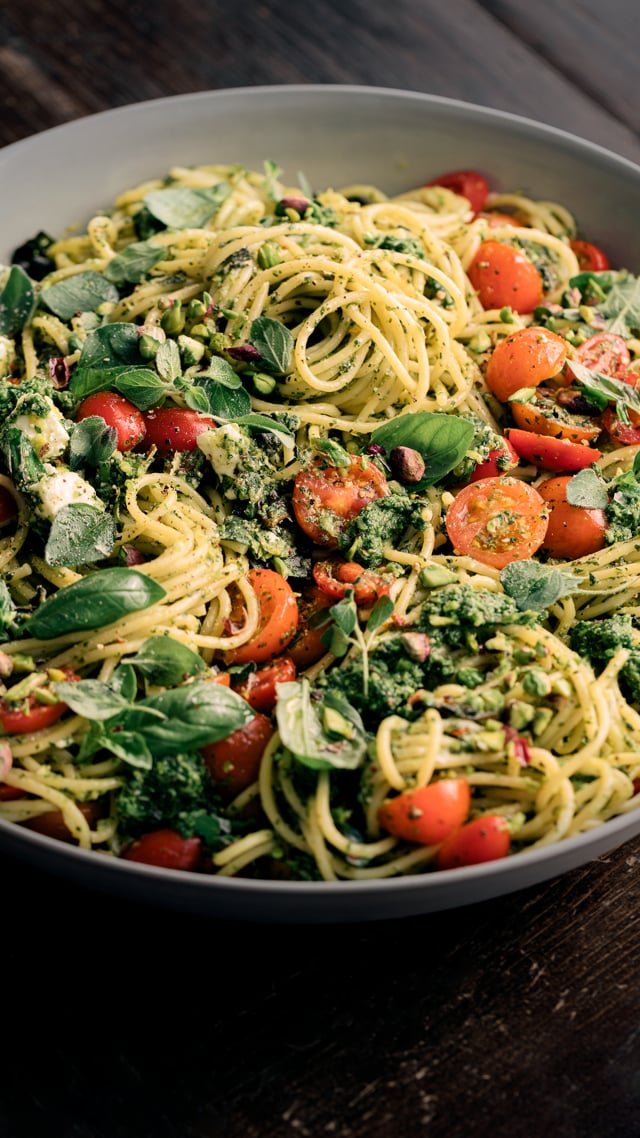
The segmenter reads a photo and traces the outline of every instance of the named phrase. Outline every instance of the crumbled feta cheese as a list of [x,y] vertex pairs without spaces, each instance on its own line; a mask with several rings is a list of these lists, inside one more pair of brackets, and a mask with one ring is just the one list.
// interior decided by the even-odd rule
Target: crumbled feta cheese
[[93,487],[78,474],[72,471],[64,470],[53,474],[47,473],[30,489],[40,500],[40,504],[36,509],[36,513],[47,520],[52,521],[56,515],[63,507],[76,503],[87,503],[99,506],[102,504]]
[[21,414],[10,424],[18,429],[28,438],[37,454],[42,458],[51,459],[63,454],[69,442],[69,435],[64,425],[62,415],[49,396],[43,396],[42,401],[48,405],[48,413],[44,416],[38,416],[32,413]]
[[242,460],[243,452],[246,448],[246,440],[241,429],[237,424],[229,423],[215,429],[205,431],[198,436],[197,444],[199,449],[205,454],[216,474],[220,477],[234,478],[238,464]]

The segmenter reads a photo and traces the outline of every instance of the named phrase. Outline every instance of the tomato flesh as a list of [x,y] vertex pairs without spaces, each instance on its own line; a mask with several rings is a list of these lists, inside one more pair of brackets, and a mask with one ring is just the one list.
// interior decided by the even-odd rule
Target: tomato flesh
[[308,589],[298,600],[300,623],[295,636],[288,646],[288,652],[300,672],[318,661],[328,650],[321,640],[326,627],[327,620],[322,618],[321,613],[333,605],[334,600],[315,586]]
[[519,464],[519,456],[509,441],[505,438],[503,447],[490,450],[487,460],[477,465],[469,481],[474,482],[490,477],[498,477]]
[[539,388],[533,399],[527,402],[512,401],[510,405],[514,421],[520,429],[542,435],[567,439],[573,442],[589,442],[597,438],[601,431],[601,424],[588,416],[569,413],[556,399],[554,393],[550,390]]
[[468,269],[468,276],[484,310],[509,306],[515,311],[522,314],[529,313],[543,301],[543,285],[541,275],[524,253],[514,247],[489,239],[481,244]]
[[442,843],[436,857],[436,863],[439,869],[448,869],[482,863],[503,858],[509,853],[511,842],[510,833],[507,820],[500,815],[486,815],[477,818],[463,826]]
[[364,568],[359,563],[342,561],[338,558],[332,558],[315,563],[313,567],[313,577],[319,588],[335,602],[345,597],[349,589],[353,589],[356,605],[373,605],[382,596],[388,595],[395,578],[388,574],[375,573]]
[[586,468],[601,458],[602,452],[595,448],[560,438],[553,438],[514,428],[508,429],[505,433],[522,459],[546,470],[563,471],[576,471]]
[[611,333],[600,333],[591,337],[576,349],[576,358],[583,366],[606,374],[615,376],[627,369],[631,362],[630,352],[625,341],[621,336]]
[[605,547],[606,517],[604,509],[576,506],[567,501],[566,491],[571,476],[559,476],[545,481],[537,487],[538,492],[551,508],[546,536],[542,548],[555,558],[563,558],[571,560],[590,555]]
[[249,723],[232,733],[225,739],[206,745],[201,752],[217,789],[227,798],[233,798],[257,780],[263,753],[273,734],[274,729],[269,719],[263,713],[257,713]]
[[640,444],[640,415],[628,408],[629,424],[623,422],[617,415],[613,408],[609,408],[602,414],[602,424],[610,437],[620,444],[625,446],[629,445],[634,446]]
[[488,362],[485,379],[488,387],[499,400],[505,402],[520,389],[535,387],[558,374],[565,365],[567,353],[566,341],[549,330],[530,326],[508,336],[497,345]]
[[[25,734],[41,730],[51,726],[59,720],[68,709],[68,705],[62,701],[52,704],[43,704],[38,702],[34,695],[30,695],[27,700],[15,704],[4,699],[0,701],[0,722],[6,734]],[[80,677],[70,669],[65,669],[67,683],[77,681]]]
[[184,838],[176,831],[168,828],[147,833],[136,840],[120,855],[126,860],[163,868],[187,871],[196,869],[200,860],[202,848],[202,840],[196,837]]
[[[280,654],[293,638],[297,629],[299,619],[297,603],[293,591],[284,577],[270,569],[252,569],[247,576],[247,581],[256,593],[259,607],[259,616],[258,627],[252,638],[246,643],[225,653],[226,664],[263,663],[275,656]],[[233,610],[232,619],[237,615]]]
[[461,170],[444,173],[426,184],[430,186],[440,186],[468,199],[475,214],[484,207],[489,192],[489,184],[482,174],[474,170]]
[[76,420],[80,421],[90,416],[99,416],[111,427],[117,431],[117,449],[121,452],[126,452],[131,450],[143,441],[146,431],[145,419],[141,411],[132,403],[117,392],[97,392],[84,399],[76,413]]
[[327,466],[320,458],[307,470],[300,473],[295,480],[292,498],[294,514],[299,525],[315,544],[334,549],[338,547],[338,538],[349,522],[368,505],[389,493],[387,481],[383,473],[368,458],[354,457],[348,467]]
[[277,697],[276,686],[280,683],[292,682],[296,679],[297,671],[295,663],[290,655],[285,655],[273,661],[273,663],[250,674],[245,681],[238,685],[233,685],[233,690],[242,696],[254,710],[265,713],[269,713],[275,708]]
[[570,246],[577,258],[581,271],[586,272],[592,272],[605,271],[610,268],[610,262],[608,257],[604,251],[598,246],[585,240],[576,239],[570,241]]
[[441,779],[415,790],[409,790],[383,802],[378,812],[378,819],[382,827],[390,833],[407,841],[427,845],[440,843],[463,823],[469,812],[471,797],[470,784],[464,779]]
[[165,458],[176,452],[190,452],[196,449],[198,436],[205,431],[217,428],[217,423],[211,417],[187,408],[179,408],[161,407],[148,412],[144,416],[146,427],[145,447],[155,446],[160,457]]
[[543,543],[547,527],[548,511],[543,500],[536,490],[515,478],[505,476],[500,478],[489,478],[470,484],[461,490],[448,510],[445,521],[447,532],[456,553],[470,556],[483,563],[500,569],[513,561],[531,557]]

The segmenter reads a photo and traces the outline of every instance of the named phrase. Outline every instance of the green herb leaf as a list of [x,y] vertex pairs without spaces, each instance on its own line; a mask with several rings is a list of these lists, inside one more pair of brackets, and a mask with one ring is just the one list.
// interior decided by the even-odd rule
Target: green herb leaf
[[394,604],[390,597],[386,596],[382,596],[376,603],[370,614],[367,624],[367,632],[372,633],[378,630],[391,616],[394,610]]
[[137,691],[137,681],[135,671],[131,664],[119,664],[109,681],[109,687],[115,692],[121,695],[123,699],[131,703],[135,698]]
[[109,458],[117,448],[117,432],[115,428],[108,425],[101,416],[89,416],[75,424],[71,433],[69,448],[70,452],[69,465],[72,470],[77,471],[87,465],[95,467]]
[[512,598],[520,611],[541,611],[548,608],[564,596],[570,595],[581,588],[582,579],[573,573],[559,568],[542,564],[533,560],[519,560],[511,563],[500,571],[500,580],[506,593]]
[[130,702],[120,694],[113,690],[111,686],[95,679],[89,679],[76,682],[61,682],[53,685],[55,692],[75,713],[93,721],[101,721],[110,719],[119,714],[130,707]]
[[172,686],[180,684],[186,679],[197,675],[206,669],[206,665],[200,656],[195,653],[185,645],[167,636],[157,636],[146,640],[136,655],[129,658],[128,663],[135,666],[138,670],[150,683],[161,686]]
[[[123,720],[123,728],[143,734],[151,749],[160,749],[167,754],[198,748],[226,737],[249,723],[255,714],[244,699],[229,689],[206,681],[196,681],[166,691],[138,702]],[[148,710],[161,712],[166,718],[162,720],[149,720]]]
[[104,270],[103,276],[116,285],[121,285],[127,283],[137,284],[143,280],[153,266],[167,255],[166,248],[153,244],[149,241],[133,242],[111,260]]
[[98,628],[113,623],[130,613],[142,610],[162,600],[166,595],[166,591],[150,577],[136,570],[121,568],[110,568],[91,573],[61,590],[46,600],[26,622],[26,629],[30,635],[44,639],[49,639],[67,633]]
[[567,365],[576,377],[578,384],[585,392],[589,399],[606,399],[615,403],[619,414],[621,409],[630,408],[640,414],[640,392],[632,385],[596,370],[585,367],[574,360],[567,360]]
[[97,721],[91,723],[89,730],[82,740],[79,751],[78,758],[79,763],[85,762],[98,751],[106,750],[130,766],[138,769],[151,770],[153,766],[153,756],[143,735],[139,733],[120,730],[111,733],[103,722]]
[[108,556],[114,548],[117,532],[114,518],[102,508],[86,503],[72,503],[58,510],[53,520],[45,548],[44,559],[50,566],[77,566],[98,561]]
[[187,228],[202,228],[217,211],[230,193],[230,188],[226,183],[222,182],[208,188],[173,187],[153,191],[144,196],[143,201],[150,213],[168,227],[176,229]]
[[292,365],[294,342],[291,332],[279,321],[263,316],[254,320],[251,325],[250,343],[260,354],[263,366],[266,370],[276,374],[287,374],[291,371]]
[[267,416],[252,413],[240,416],[236,421],[238,425],[245,427],[250,431],[261,432],[268,432],[277,436],[282,445],[292,449],[295,445],[295,436],[277,421]]
[[167,384],[150,368],[130,366],[116,366],[102,368],[88,367],[79,367],[72,377],[69,387],[70,392],[75,399],[81,401],[91,394],[102,391],[117,391],[131,401],[138,409],[145,411],[161,402],[168,390]]
[[241,385],[236,389],[213,382],[202,381],[202,385],[207,395],[210,413],[216,418],[221,420],[236,421],[251,412],[251,397]]
[[83,345],[79,361],[79,368],[106,368],[136,363],[140,363],[138,327],[130,323],[114,323],[104,325],[89,333]]
[[604,509],[608,505],[609,499],[607,488],[604,482],[592,468],[585,468],[573,476],[567,484],[566,496],[568,501],[571,505],[583,507],[589,509]]
[[170,383],[180,376],[182,372],[180,354],[176,341],[167,338],[159,347],[155,357],[155,365],[160,376],[165,380]]
[[190,385],[183,388],[183,392],[184,400],[188,408],[203,413],[208,414],[210,410],[210,405],[208,396],[204,388],[200,386],[194,386]]
[[94,312],[104,302],[117,302],[119,298],[118,289],[101,274],[89,270],[69,277],[57,283],[42,289],[40,296],[41,301],[48,309],[62,320],[67,321],[80,312]]
[[14,265],[9,272],[3,288],[0,292],[0,335],[13,336],[21,330],[31,317],[35,306],[35,294],[31,280],[25,271],[19,265]]
[[[302,764],[313,769],[355,769],[360,766],[366,754],[367,740],[361,718],[357,712],[339,692],[323,691],[320,698],[316,701],[308,680],[304,680],[277,685],[278,700],[276,710],[278,726],[283,743]],[[323,721],[323,713],[327,708],[338,715],[350,729],[342,736],[326,730]]]
[[0,447],[8,473],[20,488],[27,488],[40,480],[45,475],[45,468],[26,435],[18,428],[11,427],[3,430],[0,439]]
[[371,435],[371,442],[384,447],[388,453],[399,446],[409,447],[420,453],[425,463],[425,475],[414,489],[420,490],[439,481],[454,468],[464,457],[473,440],[474,432],[471,421],[448,414],[424,411],[405,413],[377,428]]
[[236,389],[242,387],[242,381],[229,362],[217,356],[213,356],[209,362],[206,370],[196,372],[193,378],[197,378],[198,382],[202,382],[205,379],[212,379],[217,383],[230,389]]
[[608,332],[628,338],[630,334],[635,335],[640,331],[640,279],[629,274],[621,277],[614,281],[603,302],[597,305],[597,310],[600,315],[604,316],[607,322],[606,328]]

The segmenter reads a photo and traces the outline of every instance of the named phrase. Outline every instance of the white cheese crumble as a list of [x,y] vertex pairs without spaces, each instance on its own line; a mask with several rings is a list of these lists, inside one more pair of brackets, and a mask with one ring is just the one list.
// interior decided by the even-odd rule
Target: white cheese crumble
[[36,483],[30,489],[31,493],[37,495],[40,500],[40,504],[36,509],[37,515],[51,522],[63,507],[77,503],[85,503],[102,506],[101,502],[93,487],[76,472],[66,470],[55,473],[47,473]]
[[47,416],[37,416],[32,413],[21,414],[10,424],[22,432],[31,443],[35,451],[40,457],[48,459],[58,457],[64,453],[69,442],[69,435],[63,423],[63,415],[48,396],[43,396],[48,408]]

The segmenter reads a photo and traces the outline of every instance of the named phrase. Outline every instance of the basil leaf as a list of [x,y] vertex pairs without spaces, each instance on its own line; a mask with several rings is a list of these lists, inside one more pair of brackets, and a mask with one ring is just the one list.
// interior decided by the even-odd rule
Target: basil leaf
[[603,509],[609,504],[609,497],[606,485],[593,468],[585,468],[573,476],[567,484],[566,493],[567,500],[571,505],[583,507],[589,509]]
[[150,368],[130,366],[113,366],[104,368],[84,367],[78,368],[71,379],[69,390],[75,399],[81,401],[91,394],[102,391],[118,391],[143,411],[157,405],[167,393],[167,384]]
[[353,595],[353,591],[349,591],[346,597],[331,607],[329,611],[334,622],[341,631],[347,636],[351,635],[355,629],[358,619],[357,609]]
[[367,632],[372,633],[378,630],[391,616],[394,610],[394,604],[390,597],[386,596],[382,596],[376,603],[370,614],[367,624]]
[[215,380],[217,383],[230,389],[236,389],[242,387],[242,382],[239,376],[228,362],[220,357],[213,356],[209,362],[206,370],[197,373],[195,377],[201,383],[205,378]]
[[[276,707],[277,720],[282,742],[303,765],[319,770],[336,768],[345,769],[355,769],[360,766],[366,754],[367,740],[361,719],[353,707],[338,692],[323,692],[320,700],[315,701],[308,680],[297,681],[277,685],[278,700]],[[344,734],[338,734],[325,726],[332,721],[326,714],[326,709],[334,713],[337,720],[343,724]]]
[[8,473],[21,488],[30,486],[39,481],[45,474],[45,468],[30,441],[22,431],[15,427],[11,427],[2,431],[0,447]]
[[146,640],[136,655],[128,659],[128,663],[135,666],[142,675],[151,683],[162,686],[173,686],[183,683],[188,677],[192,677],[207,669],[202,658],[182,643],[167,636],[157,636]]
[[[152,750],[161,749],[167,754],[197,748],[224,738],[246,725],[253,719],[255,713],[243,698],[229,689],[210,682],[195,681],[166,691],[138,702],[122,721],[124,729],[141,732]],[[161,712],[166,718],[161,721],[148,719],[148,710]]]
[[640,392],[632,385],[596,370],[585,367],[574,360],[567,360],[567,365],[576,377],[578,384],[590,398],[592,394],[596,399],[605,397],[609,401],[613,401],[619,409],[626,407],[640,413]]
[[413,489],[420,490],[439,481],[459,464],[472,443],[474,434],[473,424],[469,421],[449,414],[423,411],[405,413],[377,428],[371,435],[371,442],[384,447],[387,453],[399,446],[408,447],[419,452],[425,463],[425,475]]
[[218,210],[230,192],[230,187],[223,181],[212,187],[206,188],[172,187],[153,191],[144,196],[143,201],[149,212],[166,226],[173,229],[188,228],[202,228]]
[[14,265],[9,272],[0,295],[0,335],[12,336],[19,332],[30,319],[35,307],[35,294],[31,280],[25,271],[20,266]]
[[134,669],[128,664],[120,664],[114,672],[109,682],[109,687],[115,692],[121,695],[127,702],[131,703],[135,698],[137,691],[137,681]]
[[205,389],[199,386],[190,386],[183,389],[184,399],[187,407],[198,412],[208,414],[210,410],[210,403]]
[[117,448],[117,432],[115,428],[108,425],[101,416],[89,416],[75,424],[71,433],[69,448],[70,454],[69,463],[71,470],[77,471],[87,464],[95,467],[109,458]]
[[262,316],[254,320],[251,325],[250,344],[259,352],[265,369],[276,374],[288,374],[292,368],[294,341],[292,334],[281,322],[270,318]]
[[292,449],[295,445],[295,436],[277,421],[267,416],[255,413],[240,416],[236,421],[238,425],[248,428],[249,431],[264,432],[268,432],[276,435],[282,445]]
[[110,686],[98,680],[90,679],[77,682],[61,682],[53,685],[55,692],[75,713],[93,721],[100,721],[112,718],[130,707],[130,702],[120,694],[112,690]]
[[91,271],[76,274],[41,290],[40,299],[46,307],[63,321],[67,321],[80,312],[94,312],[103,302],[116,302],[119,298],[118,291],[112,283],[102,276],[104,275]]
[[153,244],[149,241],[133,242],[111,260],[104,270],[103,275],[111,282],[116,285],[128,283],[136,284],[142,281],[149,271],[156,263],[167,255],[166,249]]
[[106,368],[126,364],[140,363],[139,347],[139,331],[136,325],[129,323],[114,323],[102,326],[89,333],[83,345],[79,361],[79,368]]
[[536,610],[541,611],[554,604],[558,600],[579,590],[583,580],[573,573],[559,568],[542,564],[533,560],[514,561],[500,571],[500,580],[505,591],[514,601],[520,611]]
[[182,370],[179,350],[175,341],[171,339],[166,339],[159,347],[155,357],[155,365],[160,376],[168,382],[172,383],[176,378],[180,376]]
[[46,600],[26,622],[26,628],[30,635],[44,639],[49,639],[65,633],[94,629],[114,622],[130,613],[142,610],[162,600],[167,592],[151,578],[135,570],[123,568],[110,568],[91,573],[61,590]]
[[78,762],[84,762],[100,750],[106,750],[127,764],[138,769],[150,770],[153,765],[153,757],[145,738],[140,733],[121,730],[110,732],[102,722],[92,722],[89,730],[82,740],[78,756]]
[[76,566],[94,562],[109,556],[115,545],[117,534],[115,519],[102,508],[86,503],[72,503],[59,509],[53,520],[44,552],[44,560],[51,566]]
[[640,278],[630,275],[614,281],[603,302],[597,305],[597,312],[607,320],[606,328],[608,332],[628,338],[630,334],[636,334],[640,329]]
[[237,420],[251,411],[251,397],[241,385],[236,390],[218,383],[202,381],[202,385],[207,395],[210,413],[215,417],[222,420]]

